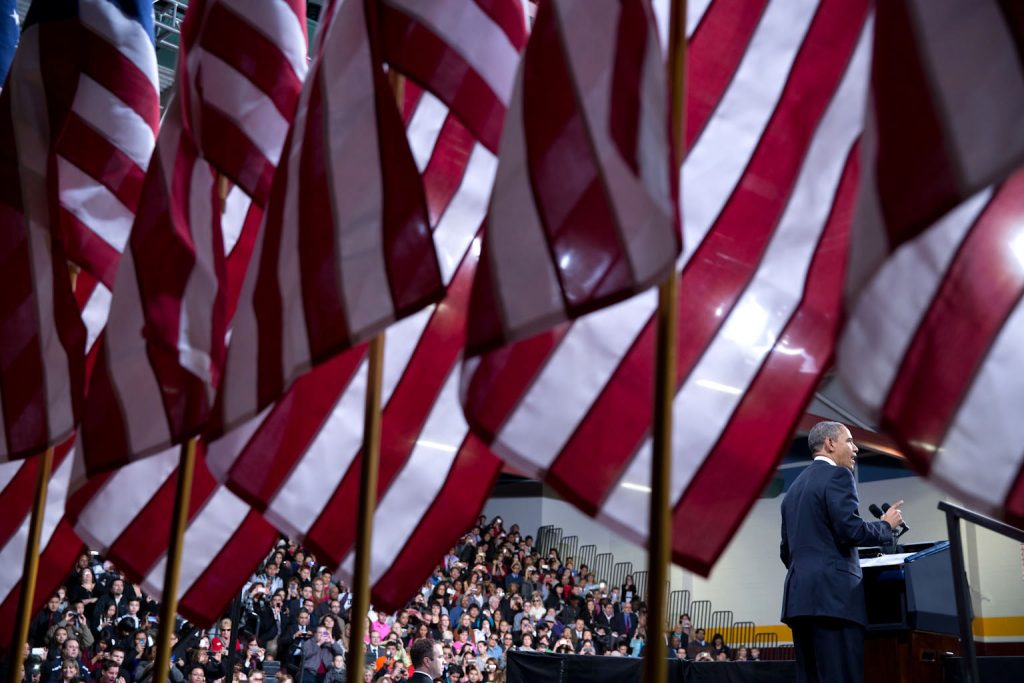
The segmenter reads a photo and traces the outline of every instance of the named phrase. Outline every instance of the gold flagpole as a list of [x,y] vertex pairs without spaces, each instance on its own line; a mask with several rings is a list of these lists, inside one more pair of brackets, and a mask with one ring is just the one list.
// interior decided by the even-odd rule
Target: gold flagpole
[[[54,447],[50,447],[41,455],[32,510],[31,513],[23,567],[22,582],[17,611],[14,639],[11,645],[9,666],[7,679],[9,683],[21,683],[19,676],[23,659],[23,650],[28,638],[33,600],[37,582],[40,550],[41,530],[44,519],[49,480],[51,476],[54,451]],[[73,293],[76,287],[79,269],[75,264],[68,263],[70,285]]]
[[25,553],[14,640],[11,648],[7,683],[21,683],[21,666],[23,659],[23,650],[27,640],[38,573],[41,530],[44,517],[48,486],[54,453],[54,448],[50,447],[40,456],[33,507],[31,514]]
[[[679,291],[679,275],[674,267],[668,278],[660,285],[657,318],[655,383],[652,435],[651,493],[649,515],[648,567],[649,571],[647,613],[648,633],[644,666],[644,680],[648,683],[662,683],[667,681],[667,646],[665,630],[667,623],[667,586],[669,579],[672,520],[669,502],[672,456],[672,405],[676,380]],[[673,143],[672,162],[677,170],[684,154],[684,95],[685,91],[686,13],[685,0],[672,0],[671,11],[668,64],[670,91],[670,121]]]
[[[347,681],[361,681],[363,677],[365,651],[366,621],[370,600],[370,562],[372,550],[373,521],[376,504],[381,436],[381,407],[383,360],[385,337],[383,331],[371,340],[368,352],[368,373],[364,415],[363,458],[360,479],[360,491],[352,591],[352,605],[350,613],[350,633],[347,669]],[[403,80],[396,72],[390,71],[389,78],[400,112],[403,98]]]
[[369,349],[367,389],[365,405],[363,447],[358,517],[350,618],[351,626],[348,656],[348,681],[362,681],[363,674],[366,628],[366,619],[369,608],[370,583],[369,578],[373,523],[376,501],[381,431],[381,416],[380,405],[382,390],[382,379],[384,340],[384,333],[380,333],[371,340]]
[[192,437],[182,446],[178,474],[175,502],[169,541],[162,596],[160,608],[156,655],[151,676],[154,682],[166,680],[170,664],[170,636],[174,629],[178,601],[177,597],[185,529],[187,525],[189,503],[196,459],[197,437]]

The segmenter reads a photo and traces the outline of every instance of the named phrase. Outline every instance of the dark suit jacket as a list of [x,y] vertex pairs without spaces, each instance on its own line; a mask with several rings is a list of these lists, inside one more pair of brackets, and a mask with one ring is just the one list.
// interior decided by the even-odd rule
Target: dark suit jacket
[[835,466],[823,461],[814,461],[797,478],[787,492],[782,505],[782,535],[780,556],[787,569],[783,600],[782,621],[788,623],[791,619],[801,617],[832,617],[866,625],[866,607],[857,547],[892,543],[892,530],[886,522],[865,522],[858,513],[859,502],[852,472],[845,467]]
[[619,612],[613,617],[611,625],[613,631],[631,640],[636,630],[638,619],[636,614],[630,612],[629,619],[629,626],[626,625],[624,612]]

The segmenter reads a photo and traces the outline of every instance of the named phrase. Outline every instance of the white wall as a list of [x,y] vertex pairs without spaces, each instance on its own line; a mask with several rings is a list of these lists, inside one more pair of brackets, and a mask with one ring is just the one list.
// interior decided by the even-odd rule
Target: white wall
[[[672,589],[690,589],[693,598],[711,600],[715,610],[732,610],[737,621],[752,621],[762,626],[780,624],[781,592],[785,570],[779,559],[780,498],[759,499],[709,576],[704,578],[675,567],[672,573]],[[975,615],[981,617],[1024,616],[1024,560],[1021,546],[1002,536],[964,524],[966,564],[974,598]],[[566,536],[579,535],[581,545],[592,543],[598,545],[598,552],[613,552],[616,562],[631,561],[637,570],[646,567],[646,554],[642,549],[611,532],[564,501],[546,497],[525,503],[522,499],[491,499],[484,508],[488,517],[501,513],[506,523],[518,522],[525,533],[534,534],[541,523],[562,527]],[[868,505],[905,499],[904,516],[911,530],[902,540],[909,542],[947,539],[945,516],[935,506],[946,497],[921,478],[907,477],[860,484],[861,514],[869,519]],[[1018,636],[1001,639],[1024,640],[1024,633]]]

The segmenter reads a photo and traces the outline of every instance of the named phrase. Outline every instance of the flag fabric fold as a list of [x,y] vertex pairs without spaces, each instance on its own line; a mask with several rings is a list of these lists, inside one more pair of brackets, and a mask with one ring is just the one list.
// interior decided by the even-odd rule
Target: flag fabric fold
[[383,330],[388,325],[439,299],[444,289],[431,235],[424,194],[395,99],[383,70],[376,18],[375,5],[361,0],[348,0],[330,5],[321,20],[315,54],[271,194],[265,220],[242,291],[235,319],[220,397],[218,432],[241,424],[277,399],[301,373]]
[[[371,561],[372,602],[380,608],[393,609],[405,604],[445,551],[481,509],[501,464],[468,430],[457,401],[457,374],[478,237],[496,167],[496,158],[433,96],[406,83],[405,94],[409,140],[422,177],[447,296],[440,302],[386,329],[379,494]],[[212,443],[206,457],[213,473],[287,535],[298,538],[345,577],[351,577],[362,440],[362,420],[366,388],[366,348],[361,346],[333,358],[299,378],[282,398],[252,421]]]
[[435,95],[472,133],[489,150],[497,154],[504,119],[510,101],[520,54],[526,42],[527,28],[522,3],[508,0],[448,0],[426,3],[413,0],[385,0],[379,4],[383,51],[389,66]]
[[1005,0],[983,0],[966,4],[952,0],[901,0],[879,3],[874,45],[871,98],[866,118],[866,129],[856,227],[851,245],[848,297],[850,303],[891,251],[922,232],[975,193],[1000,182],[1024,163],[1024,129],[1018,124],[1024,114],[1024,7]]
[[[807,403],[829,365],[839,327],[845,262],[858,173],[856,146],[862,128],[871,46],[869,2],[797,0],[754,3],[722,0],[691,5],[688,18],[687,155],[681,174],[683,252],[677,263],[680,273],[678,368],[673,410],[672,473],[673,557],[676,562],[706,576],[770,478]],[[545,480],[576,506],[638,543],[646,542],[649,497],[656,295],[650,292],[469,360],[463,368],[462,401],[473,431],[516,469]]]
[[[169,536],[175,503],[175,492],[180,458],[178,448],[172,448],[148,458],[128,464],[113,472],[93,477],[68,498],[67,515],[77,534],[152,595],[162,594]],[[240,499],[215,481],[208,471],[200,446],[191,492],[178,589],[178,613],[197,624],[210,625],[220,617],[247,579],[270,550],[279,535],[274,528]]]
[[69,83],[73,97],[69,113],[56,144],[56,171],[60,226],[68,259],[101,281],[106,288],[112,288],[115,274],[140,200],[143,183],[159,127],[159,90],[151,2],[140,0],[118,3],[107,0],[81,0],[78,4],[80,28],[76,59],[69,57],[76,72]]
[[839,375],[850,395],[881,429],[895,438],[915,469],[937,486],[976,507],[1018,526],[1024,525],[1024,452],[1012,439],[1018,428],[1016,409],[1024,398],[1024,304],[1024,169],[997,186],[981,190],[915,238],[899,247],[866,285],[842,336],[838,358]]
[[667,277],[679,252],[668,127],[668,104],[664,66],[651,7],[645,0],[597,3],[562,0],[541,5],[516,81],[500,147],[500,161],[471,302],[467,346],[470,355],[537,333],[640,292]]
[[68,116],[77,67],[60,58],[65,45],[76,45],[81,36],[81,24],[73,6],[62,3],[35,3],[28,12],[23,33],[0,99],[0,225],[4,226],[0,247],[0,263],[4,267],[5,283],[0,300],[0,459],[22,458],[38,453],[69,437],[78,420],[84,381],[84,331],[75,306],[63,246],[59,238],[59,220],[50,198],[56,184],[50,168],[54,142]]
[[[222,221],[223,202],[219,174],[235,179],[243,190],[251,190],[257,207],[281,148],[298,98],[305,62],[304,5],[288,0],[267,0],[243,7],[233,0],[210,0],[189,6],[180,54],[178,92],[168,107],[142,190],[142,199],[118,273],[107,331],[89,390],[90,399],[81,431],[88,473],[108,471],[134,459],[158,452],[197,434],[206,424],[221,376],[231,306]],[[230,40],[212,40],[211,32],[234,30]],[[208,151],[204,144],[223,139],[231,140],[228,146],[212,144]]]
[[1018,126],[1024,104],[1024,10],[1018,4],[996,0],[973,3],[902,1],[877,6],[871,102],[866,121],[863,171],[846,284],[850,316],[840,342],[837,365],[841,382],[864,415],[897,442],[914,468],[938,487],[990,513],[1020,525],[1024,520],[1024,452],[1014,444],[1016,421],[1011,411],[1024,397],[1019,367],[1024,363],[1021,297],[1024,292],[1024,222],[1024,131]]
[[[38,457],[18,462],[0,463],[0,507],[4,512],[0,528],[0,640],[5,651],[13,639],[30,520],[34,499],[35,485],[41,461]],[[40,538],[40,554],[35,597],[31,609],[36,610],[64,583],[84,545],[74,532],[64,515],[66,498],[71,480],[73,454],[72,440],[67,440],[55,449],[52,472],[49,481]]]
[[181,40],[189,47],[177,79],[185,86],[180,90],[189,128],[208,162],[220,173],[242,188],[258,206],[264,206],[307,71],[307,45],[305,1],[295,0],[192,0]]

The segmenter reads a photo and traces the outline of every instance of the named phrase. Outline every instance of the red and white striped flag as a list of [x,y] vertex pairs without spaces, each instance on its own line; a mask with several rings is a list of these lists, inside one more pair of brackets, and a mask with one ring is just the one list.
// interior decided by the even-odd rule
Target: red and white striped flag
[[84,381],[84,330],[75,307],[64,251],[58,238],[59,218],[49,200],[56,184],[50,166],[53,144],[70,112],[69,98],[77,78],[77,64],[72,70],[60,57],[64,46],[76,44],[82,30],[78,17],[49,3],[36,3],[30,11],[0,102],[0,252],[5,281],[0,300],[0,460],[28,457],[69,437],[77,422]]
[[542,4],[522,61],[500,147],[500,161],[485,232],[480,268],[474,281],[466,348],[470,355],[537,333],[635,294],[666,278],[679,251],[671,162],[665,71],[653,16],[647,0],[596,3],[579,0],[561,0]]
[[189,127],[206,160],[219,172],[241,187],[258,206],[265,206],[271,183],[296,108],[307,69],[307,32],[304,0],[191,0],[181,38],[188,49],[177,77],[183,86],[180,92]]
[[896,0],[878,3],[870,105],[868,109],[856,230],[852,236],[847,295],[851,303],[885,258],[901,244],[922,232],[976,192],[1001,181],[1024,163],[1024,59],[1024,5],[1006,0],[980,0],[968,3],[951,0]]
[[[85,464],[79,454],[71,473],[70,498],[66,520],[60,523],[70,531],[73,524],[95,549],[101,548],[137,582],[144,583],[152,593],[162,592],[165,544],[173,507],[178,448],[172,449],[86,481],[84,475]],[[212,483],[200,453],[192,493],[192,510],[186,540],[186,555],[179,595],[179,611],[198,623],[213,623],[273,542],[276,532],[259,516],[221,486]],[[229,297],[228,306],[233,305],[260,221],[262,211],[235,188],[227,198],[227,212],[220,218],[229,255],[227,261]],[[75,288],[89,332],[90,345],[103,329],[110,300],[109,293],[101,284],[90,290],[90,277],[82,273]],[[230,536],[225,536],[224,524],[233,525]]]
[[[144,179],[159,127],[159,85],[153,33],[152,3],[145,0],[121,3],[104,0],[83,0],[77,4],[81,31],[73,66],[78,71],[70,111],[56,144],[56,170],[61,231],[68,259],[98,279],[110,290],[139,203]],[[75,50],[68,45],[64,54],[75,55]]]
[[[4,513],[0,526],[0,643],[9,643],[12,639],[21,584],[23,565],[38,470],[40,458],[30,458],[23,461],[0,464],[0,508]],[[76,476],[73,445],[76,436],[71,436],[56,448],[49,480],[40,541],[40,558],[33,609],[37,609],[65,581],[78,553],[85,547],[65,515],[66,498],[76,487]],[[109,291],[83,270],[76,279],[75,294],[87,332],[87,367],[95,360],[94,343],[105,323],[109,301]]]
[[[148,458],[128,464],[114,472],[94,477],[69,497],[67,515],[79,536],[109,559],[131,579],[151,594],[162,595],[168,538],[173,514],[180,449],[173,448]],[[178,612],[195,623],[209,625],[219,618],[278,537],[277,531],[256,512],[211,477],[200,448],[197,458],[185,535],[178,592]]]
[[[0,522],[0,640],[5,651],[13,639],[31,511],[40,458],[32,458],[20,462],[0,463],[0,507],[4,512]],[[55,449],[52,473],[50,477],[40,539],[40,557],[33,611],[46,601],[66,579],[84,545],[64,517],[64,506],[71,478],[72,464],[71,439]]]
[[1024,312],[1020,303],[1024,288],[1024,131],[1019,124],[1024,111],[1024,10],[1019,3],[985,0],[970,3],[903,1],[879,3],[872,78],[873,105],[867,121],[864,173],[852,241],[847,293],[854,304],[839,347],[838,373],[851,398],[875,424],[895,439],[916,469],[938,486],[964,500],[1019,525],[1024,522],[1024,452],[1015,443],[1017,423],[1013,408],[1023,400]]
[[[373,539],[371,577],[374,604],[389,610],[405,603],[456,537],[478,515],[501,464],[468,430],[457,400],[457,370],[480,229],[497,161],[437,99],[406,84],[409,140],[424,182],[446,293],[442,302],[394,324],[386,330],[379,502],[374,520],[380,532]],[[211,444],[207,457],[212,471],[285,533],[300,539],[323,559],[340,567],[342,576],[350,576],[361,460],[362,418],[366,387],[365,345],[336,357],[300,377],[273,407],[243,427]]]
[[[177,98],[169,105],[143,189],[143,196],[116,282],[108,330],[89,389],[90,398],[82,429],[86,463],[89,473],[107,471],[139,457],[157,452],[196,434],[206,422],[222,370],[229,309],[217,173],[222,169],[259,195],[264,189],[265,168],[252,178],[234,167],[219,146],[208,152],[203,145],[209,137],[221,135],[232,140],[231,150],[243,156],[242,169],[262,168],[277,161],[297,99],[305,64],[304,5],[290,0],[265,0],[252,6],[233,1],[196,3],[190,7],[183,35],[196,44],[182,43]],[[226,25],[251,40],[216,40],[216,50],[208,44],[208,32]]]
[[318,32],[316,54],[273,188],[264,225],[239,302],[219,401],[222,429],[237,426],[277,399],[301,373],[379,332],[393,322],[440,298],[444,289],[431,237],[422,186],[403,131],[401,118],[382,66],[376,15],[365,0],[350,0],[328,6]]
[[379,5],[384,55],[389,66],[431,92],[455,114],[488,150],[497,153],[506,111],[510,101],[520,54],[526,42],[527,26],[521,0],[445,0],[430,2],[411,0],[382,0]]
[[1024,398],[1024,171],[1019,170],[1001,185],[980,191],[918,236],[899,247],[866,286],[845,329],[839,348],[839,374],[850,395],[882,430],[895,437],[915,469],[946,491],[1018,526],[1024,523],[1024,451],[1014,439],[1019,425],[1017,410]]
[[[856,143],[862,127],[870,56],[871,24],[867,0],[780,0],[759,2],[720,0],[689,4],[686,157],[681,178],[684,251],[677,264],[681,272],[677,390],[673,406],[673,457],[670,496],[674,522],[673,557],[682,566],[707,574],[775,470],[777,460],[829,363],[839,324],[846,248],[857,179]],[[482,355],[463,376],[464,407],[474,429],[507,461],[551,484],[577,506],[637,542],[646,542],[650,479],[650,437],[656,297],[652,291],[539,336]]]

